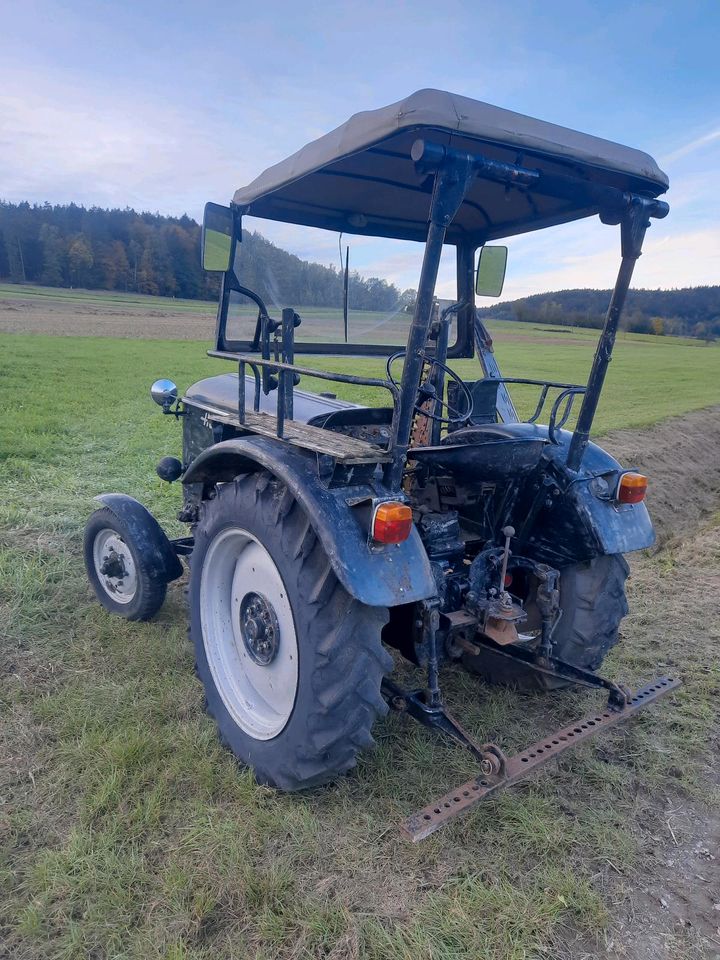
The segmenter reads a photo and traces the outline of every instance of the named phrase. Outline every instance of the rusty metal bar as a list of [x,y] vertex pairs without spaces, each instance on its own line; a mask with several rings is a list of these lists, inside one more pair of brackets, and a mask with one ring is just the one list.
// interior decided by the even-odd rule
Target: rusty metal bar
[[680,686],[683,681],[670,677],[661,677],[634,693],[626,706],[620,710],[602,709],[579,721],[549,735],[506,761],[504,768],[497,776],[481,775],[457,788],[414,814],[402,822],[400,829],[403,836],[414,842],[424,839],[479,802],[522,779],[569,748],[608,728],[624,721],[644,707]]

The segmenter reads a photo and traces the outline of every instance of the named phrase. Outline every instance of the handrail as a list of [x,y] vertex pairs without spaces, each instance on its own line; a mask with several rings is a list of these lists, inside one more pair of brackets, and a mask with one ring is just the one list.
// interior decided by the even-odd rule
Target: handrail
[[[549,439],[554,444],[559,444],[556,431],[562,428],[569,418],[573,407],[575,397],[584,395],[587,389],[585,386],[554,381],[539,380],[527,378],[499,377],[487,377],[486,380],[498,383],[515,383],[542,387],[539,400],[531,417],[522,422],[535,423],[541,414],[547,400],[547,396],[550,389],[557,389],[561,391],[553,402],[548,429]],[[557,419],[562,402],[566,402],[559,420]]]
[[255,384],[254,401],[254,412],[259,411],[260,391],[260,378],[259,368],[276,371],[279,375],[276,421],[276,434],[278,438],[283,439],[285,419],[292,419],[292,387],[287,389],[286,378],[291,375],[300,374],[328,381],[383,388],[391,392],[395,408],[399,398],[399,391],[396,385],[390,381],[377,378],[358,376],[304,367],[283,361],[261,358],[254,354],[212,350],[207,352],[209,356],[238,362],[238,421],[241,425],[246,422],[245,371],[246,365],[250,365],[254,375]]
[[398,389],[390,381],[377,378],[357,376],[309,368],[276,360],[268,360],[260,358],[253,354],[235,353],[211,350],[206,352],[208,356],[242,362],[280,371],[284,370],[319,379],[351,384],[385,388],[393,395],[395,401],[398,396]]

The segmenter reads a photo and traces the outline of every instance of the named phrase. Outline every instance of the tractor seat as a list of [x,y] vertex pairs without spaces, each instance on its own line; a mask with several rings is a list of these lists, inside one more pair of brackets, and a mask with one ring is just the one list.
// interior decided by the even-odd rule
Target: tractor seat
[[446,435],[438,446],[412,448],[408,453],[408,458],[429,465],[438,473],[451,475],[463,483],[475,484],[479,482],[503,482],[512,477],[524,477],[530,474],[538,467],[544,449],[548,442],[547,436],[530,424],[508,423],[489,423],[463,427]]
[[[490,378],[486,378],[477,381],[464,383],[470,392],[473,404],[472,410],[467,422],[474,425],[479,424],[491,424],[497,422],[497,395],[499,382]],[[459,385],[450,379],[447,384],[448,400],[449,405],[455,409],[464,411],[465,399],[459,395]],[[451,432],[454,424],[450,428]]]

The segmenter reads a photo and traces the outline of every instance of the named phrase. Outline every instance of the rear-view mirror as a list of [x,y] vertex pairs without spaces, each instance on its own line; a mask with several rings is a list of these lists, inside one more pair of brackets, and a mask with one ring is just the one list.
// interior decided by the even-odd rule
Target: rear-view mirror
[[207,203],[204,212],[202,235],[202,265],[205,270],[226,272],[230,267],[232,254],[234,223],[233,212],[230,208],[214,203]]
[[504,246],[483,246],[480,251],[476,280],[476,294],[481,296],[496,297],[501,295],[504,283],[508,253],[508,248]]

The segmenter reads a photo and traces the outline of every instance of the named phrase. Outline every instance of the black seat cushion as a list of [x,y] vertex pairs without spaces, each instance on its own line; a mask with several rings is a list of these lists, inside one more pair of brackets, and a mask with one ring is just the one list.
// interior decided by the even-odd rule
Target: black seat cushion
[[[473,382],[467,382],[466,385],[470,392],[473,403],[472,412],[467,421],[471,424],[491,424],[497,422],[497,394],[499,385],[498,381],[490,378],[487,378]],[[465,398],[460,395],[459,385],[450,379],[448,385],[448,404],[456,410],[463,411],[465,407]]]

